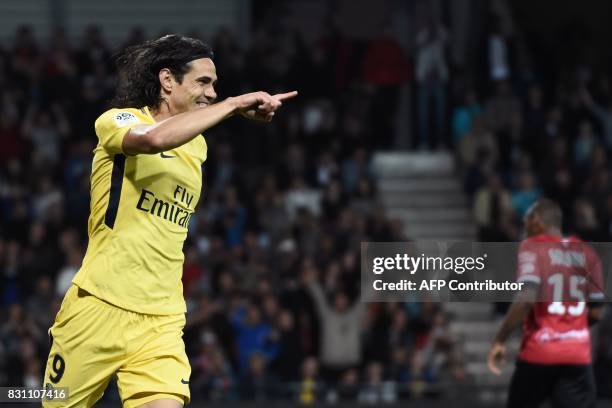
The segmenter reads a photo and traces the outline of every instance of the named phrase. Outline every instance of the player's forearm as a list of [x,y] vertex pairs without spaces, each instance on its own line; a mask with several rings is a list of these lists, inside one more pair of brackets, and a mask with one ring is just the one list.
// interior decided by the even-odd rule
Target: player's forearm
[[316,307],[318,311],[322,316],[326,316],[328,313],[328,305],[323,290],[318,282],[314,281],[308,283],[307,288],[311,295],[314,301]]
[[129,135],[124,138],[123,148],[126,153],[139,153],[154,154],[172,149],[187,143],[203,132],[233,115],[236,110],[231,98],[229,98],[221,102],[202,108],[182,113],[171,117],[153,126],[142,128],[135,128],[131,130]]
[[495,342],[501,343],[503,344],[514,330],[522,323],[528,314],[531,309],[531,303],[518,301],[512,304],[495,338]]
[[202,108],[177,115],[163,121],[157,126],[151,130],[151,137],[158,148],[163,151],[178,147],[188,142],[198,135],[216,125],[234,114],[235,110],[231,97],[221,102]]

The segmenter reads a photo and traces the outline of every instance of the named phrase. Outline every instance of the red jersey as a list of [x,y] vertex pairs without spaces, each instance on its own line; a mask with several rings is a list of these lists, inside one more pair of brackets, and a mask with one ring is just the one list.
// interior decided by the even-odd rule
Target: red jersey
[[523,337],[518,359],[528,362],[539,364],[591,364],[591,351],[590,334],[588,326],[588,301],[604,300],[601,263],[596,253],[586,244],[574,237],[566,238],[544,235],[540,235],[523,241],[519,248],[517,282],[536,283],[539,287],[538,299],[523,324]]

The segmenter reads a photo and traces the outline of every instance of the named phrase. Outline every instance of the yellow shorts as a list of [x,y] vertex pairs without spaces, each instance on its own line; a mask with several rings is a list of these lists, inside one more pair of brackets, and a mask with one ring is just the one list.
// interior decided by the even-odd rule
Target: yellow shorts
[[131,408],[161,398],[172,398],[186,405],[191,397],[188,384],[191,371],[182,337],[185,320],[184,314],[163,316],[140,314],[116,307],[101,300],[73,285],[68,291],[50,332],[52,343],[43,381],[46,386],[68,387],[69,402],[45,402],[42,406],[55,407],[91,407],[102,395],[112,376],[116,374],[119,391],[124,407]]

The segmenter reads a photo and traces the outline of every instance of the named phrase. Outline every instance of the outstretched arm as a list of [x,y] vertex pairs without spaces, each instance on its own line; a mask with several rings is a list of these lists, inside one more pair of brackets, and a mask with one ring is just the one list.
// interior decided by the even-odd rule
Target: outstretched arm
[[249,119],[260,121],[271,121],[276,110],[281,106],[283,101],[296,96],[298,92],[294,91],[282,94],[270,95],[264,92],[256,92],[228,98],[224,101],[191,111],[181,113],[156,124],[136,126],[128,131],[122,142],[122,150],[127,154],[154,154],[175,148],[188,142],[200,134],[224,120],[236,114],[240,114]]
[[506,353],[505,342],[512,332],[522,323],[529,313],[536,299],[537,293],[537,286],[532,285],[528,285],[525,290],[519,293],[508,311],[506,316],[501,326],[496,335],[492,346],[488,356],[488,366],[491,372],[497,375],[501,374],[499,364],[504,362]]
[[321,319],[327,316],[330,308],[328,304],[323,290],[320,285],[317,281],[316,273],[312,270],[306,270],[302,272],[301,280],[302,278],[302,283],[305,288],[309,293],[313,300],[318,313]]

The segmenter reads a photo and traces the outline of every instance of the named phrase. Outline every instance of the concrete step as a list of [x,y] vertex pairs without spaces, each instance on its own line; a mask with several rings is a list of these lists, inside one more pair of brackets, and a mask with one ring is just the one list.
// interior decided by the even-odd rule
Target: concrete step
[[[468,338],[475,341],[478,340],[481,335],[491,335],[491,337],[486,337],[482,340],[487,340],[490,342],[502,322],[502,318],[497,318],[497,319],[473,321],[452,321],[449,328],[452,333],[462,336],[464,339]],[[521,337],[520,331],[515,331],[508,340],[508,342],[519,341]]]
[[[466,363],[465,367],[467,372],[473,375],[478,375],[485,374],[494,375],[490,372],[486,359],[483,361],[471,361]],[[514,367],[514,360],[510,360],[504,365],[504,369],[509,366],[512,368]],[[507,370],[502,370],[505,371]]]
[[493,312],[493,303],[475,302],[447,302],[445,305],[445,309],[454,316],[456,320],[475,321],[489,321]]
[[413,222],[406,226],[406,230],[410,238],[422,240],[424,239],[437,240],[447,240],[448,237],[463,236],[476,236],[476,228],[469,222],[451,222],[449,221],[437,223],[424,221],[426,222]]
[[507,395],[507,387],[490,387],[486,388],[477,390],[477,399],[487,407],[503,407],[506,405]]
[[[464,235],[451,235],[440,237],[435,238],[436,241],[453,242],[473,242],[476,238],[470,234]],[[408,238],[416,239],[412,237],[410,237],[409,232],[410,232],[409,228],[405,228],[404,233]],[[425,237],[423,238],[415,238],[417,239],[430,240],[434,239]]]
[[459,207],[466,208],[468,203],[465,195],[461,192],[442,192],[436,191],[430,192],[408,193],[401,191],[395,191],[380,191],[379,196],[382,202],[389,208],[399,207],[406,208],[428,208],[432,207],[439,208],[448,208]]
[[[463,350],[466,357],[466,361],[486,361],[487,356],[491,346],[492,340],[477,340],[465,339],[463,347]],[[509,359],[512,360],[517,354],[520,347],[520,338],[514,338],[507,341],[506,345]]]
[[455,334],[464,338],[469,338],[475,340],[484,340],[488,339],[491,340],[496,333],[499,323],[492,321],[455,321],[450,323],[450,331]]
[[514,368],[514,363],[511,359],[501,367],[501,373],[499,376],[490,372],[486,360],[482,361],[477,361],[467,362],[465,365],[466,372],[473,381],[480,386],[489,386],[509,384]]
[[447,152],[434,153],[416,152],[380,152],[375,154],[372,160],[372,167],[375,174],[380,178],[391,177],[412,176],[420,174],[433,175],[451,175],[455,173],[455,167],[453,157]]
[[414,193],[433,192],[438,191],[448,193],[464,192],[463,191],[461,183],[453,177],[445,176],[447,177],[434,177],[436,178],[426,177],[411,178],[404,177],[396,179],[394,178],[388,178],[382,179],[378,182],[377,187],[380,192],[397,192]]
[[394,218],[398,218],[407,223],[420,222],[471,222],[471,214],[467,209],[459,207],[447,208],[416,208],[388,207],[387,212],[388,216]]

